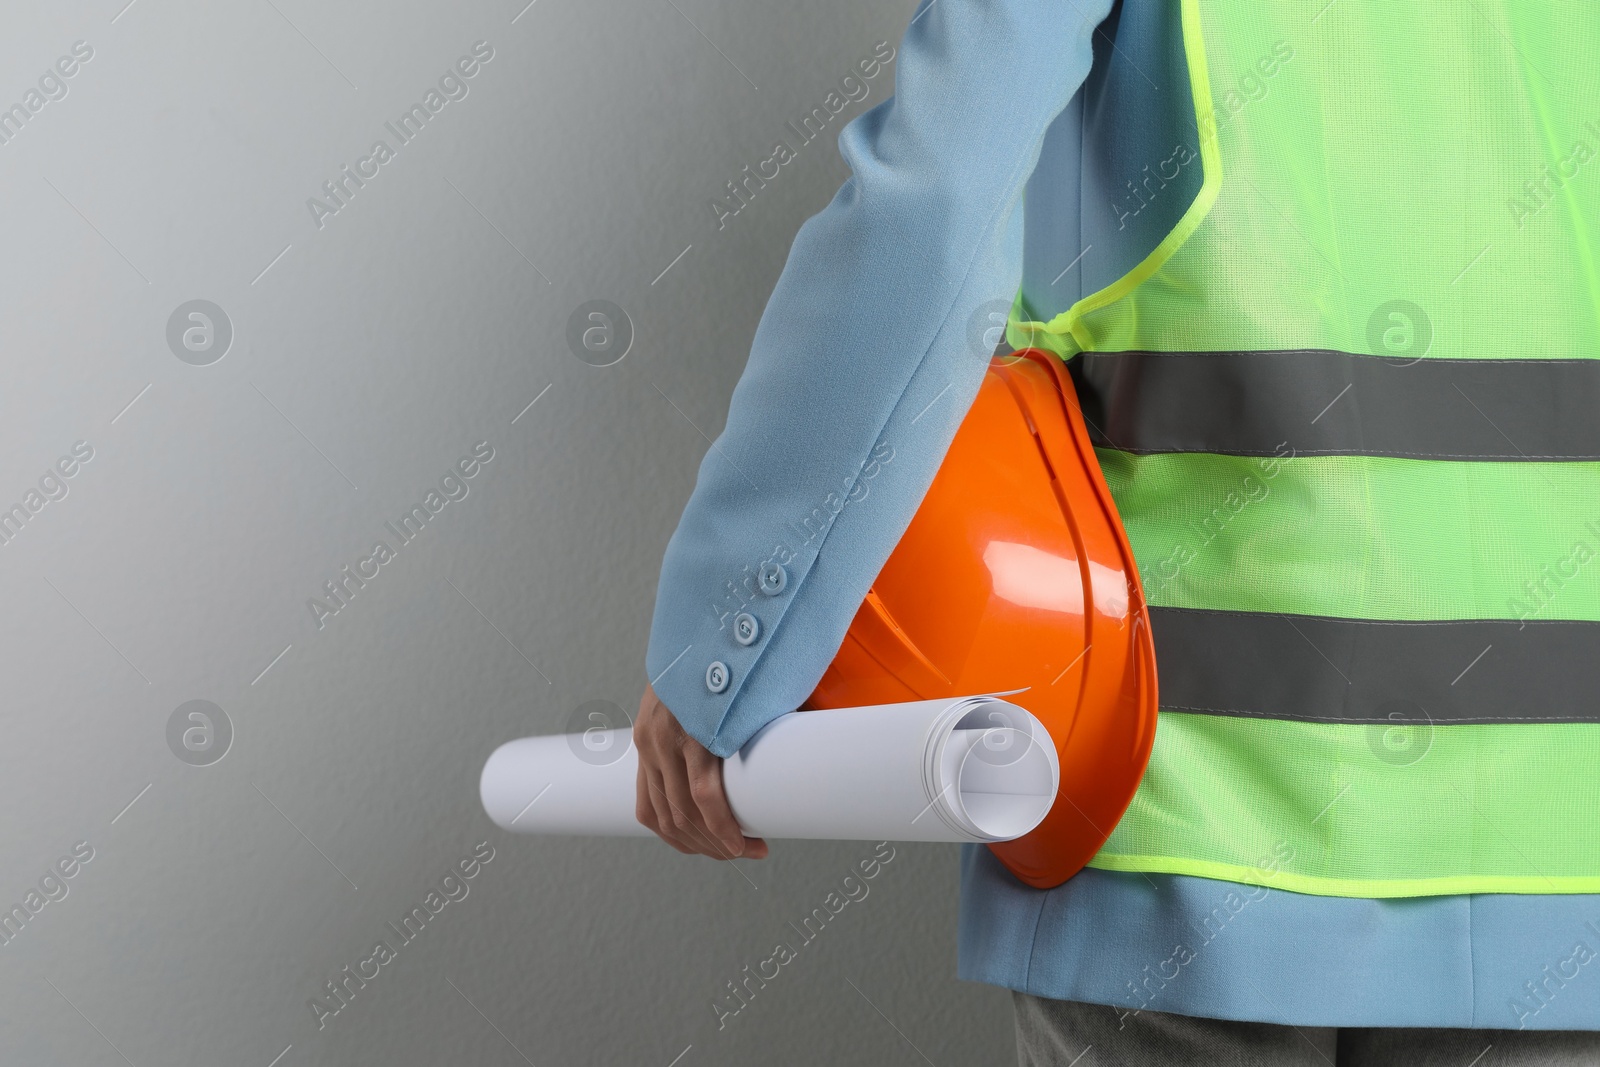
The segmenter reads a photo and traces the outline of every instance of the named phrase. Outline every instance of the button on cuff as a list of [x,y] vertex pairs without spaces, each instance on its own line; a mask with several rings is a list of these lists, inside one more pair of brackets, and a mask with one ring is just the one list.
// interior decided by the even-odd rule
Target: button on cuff
[[758,588],[764,595],[774,596],[782,592],[787,584],[787,572],[783,566],[774,562],[768,562],[762,565],[758,573]]
[[707,688],[711,693],[720,694],[728,688],[731,676],[727,665],[721,661],[713,661],[707,668],[705,676],[705,683]]

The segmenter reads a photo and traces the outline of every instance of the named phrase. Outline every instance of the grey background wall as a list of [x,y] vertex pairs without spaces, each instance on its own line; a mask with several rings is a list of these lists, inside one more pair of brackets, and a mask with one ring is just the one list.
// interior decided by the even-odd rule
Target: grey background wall
[[[780,844],[769,861],[714,864],[650,842],[510,839],[482,816],[475,791],[481,761],[501,740],[562,730],[588,700],[636,709],[657,566],[796,229],[847,176],[834,142],[841,124],[892,91],[892,68],[722,228],[709,204],[883,40],[899,45],[910,0],[750,5],[724,0],[482,0],[324,5],[308,0],[101,0],[72,5],[7,3],[0,18],[0,106],[22,108],[0,116],[0,509],[0,633],[0,906],[23,909],[0,945],[0,1062],[22,1064],[791,1064],[1000,1063],[1012,1058],[1007,994],[954,980],[957,850],[906,844],[817,940],[720,1030],[712,1004],[874,849],[862,844]],[[568,348],[568,318],[597,298],[621,306],[635,333],[625,358],[598,368]],[[493,454],[470,479],[445,481],[437,515],[405,545],[387,531],[475,447]],[[443,107],[404,145],[388,129],[478,43],[493,55],[441,89]],[[385,938],[401,947],[341,1005],[325,988]],[[395,552],[341,607],[323,591],[382,540]],[[388,930],[436,889],[445,903],[409,942]],[[369,174],[337,203],[322,190],[347,165]],[[381,138],[394,158],[361,164]],[[462,860],[475,876],[441,881]]]

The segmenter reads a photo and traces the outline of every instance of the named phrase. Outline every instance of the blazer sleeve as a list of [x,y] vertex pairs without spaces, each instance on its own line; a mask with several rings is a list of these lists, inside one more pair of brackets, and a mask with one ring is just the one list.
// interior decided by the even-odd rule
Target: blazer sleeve
[[916,511],[981,383],[1005,310],[1021,281],[1022,190],[1036,164],[1046,129],[1077,92],[1091,70],[1093,33],[1109,12],[1113,0],[924,0],[911,19],[897,54],[894,95],[844,125],[837,145],[851,173],[827,207],[801,226],[755,333],[747,364],[732,393],[725,427],[701,462],[696,484],[663,556],[645,664],[656,693],[689,733],[718,756],[729,756],[770,720],[802,704],[836,653],[856,610]]

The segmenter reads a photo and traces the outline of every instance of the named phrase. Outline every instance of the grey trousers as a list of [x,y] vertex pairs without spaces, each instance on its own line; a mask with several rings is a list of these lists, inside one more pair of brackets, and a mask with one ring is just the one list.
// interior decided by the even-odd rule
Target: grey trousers
[[1208,1019],[1152,1011],[1128,1012],[1113,1007],[1037,997],[1013,991],[1019,1067],[1340,1067],[1592,1067],[1600,1063],[1600,1032],[1398,1028],[1317,1028]]

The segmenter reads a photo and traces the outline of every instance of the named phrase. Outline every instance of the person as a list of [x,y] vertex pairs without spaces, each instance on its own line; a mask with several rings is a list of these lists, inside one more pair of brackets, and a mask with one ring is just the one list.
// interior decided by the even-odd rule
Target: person
[[1497,0],[1414,7],[1348,0],[1263,5],[1221,0],[923,0],[900,42],[892,96],[845,125],[838,144],[851,173],[829,205],[801,227],[754,336],[749,360],[663,559],[638,717],[639,820],[683,853],[761,858],[768,844],[743,836],[720,788],[721,759],[810,694],[936,471],[996,348],[1043,347],[1070,361],[1106,476],[1138,557],[1157,650],[1161,710],[1152,760],[1133,804],[1087,869],[1050,891],[1023,886],[983,846],[963,846],[959,976],[1013,989],[1020,1063],[1178,1063],[1600,1063],[1600,703],[1600,629],[1600,284],[1593,243],[1600,226],[1600,118],[1590,106],[1600,7]]

